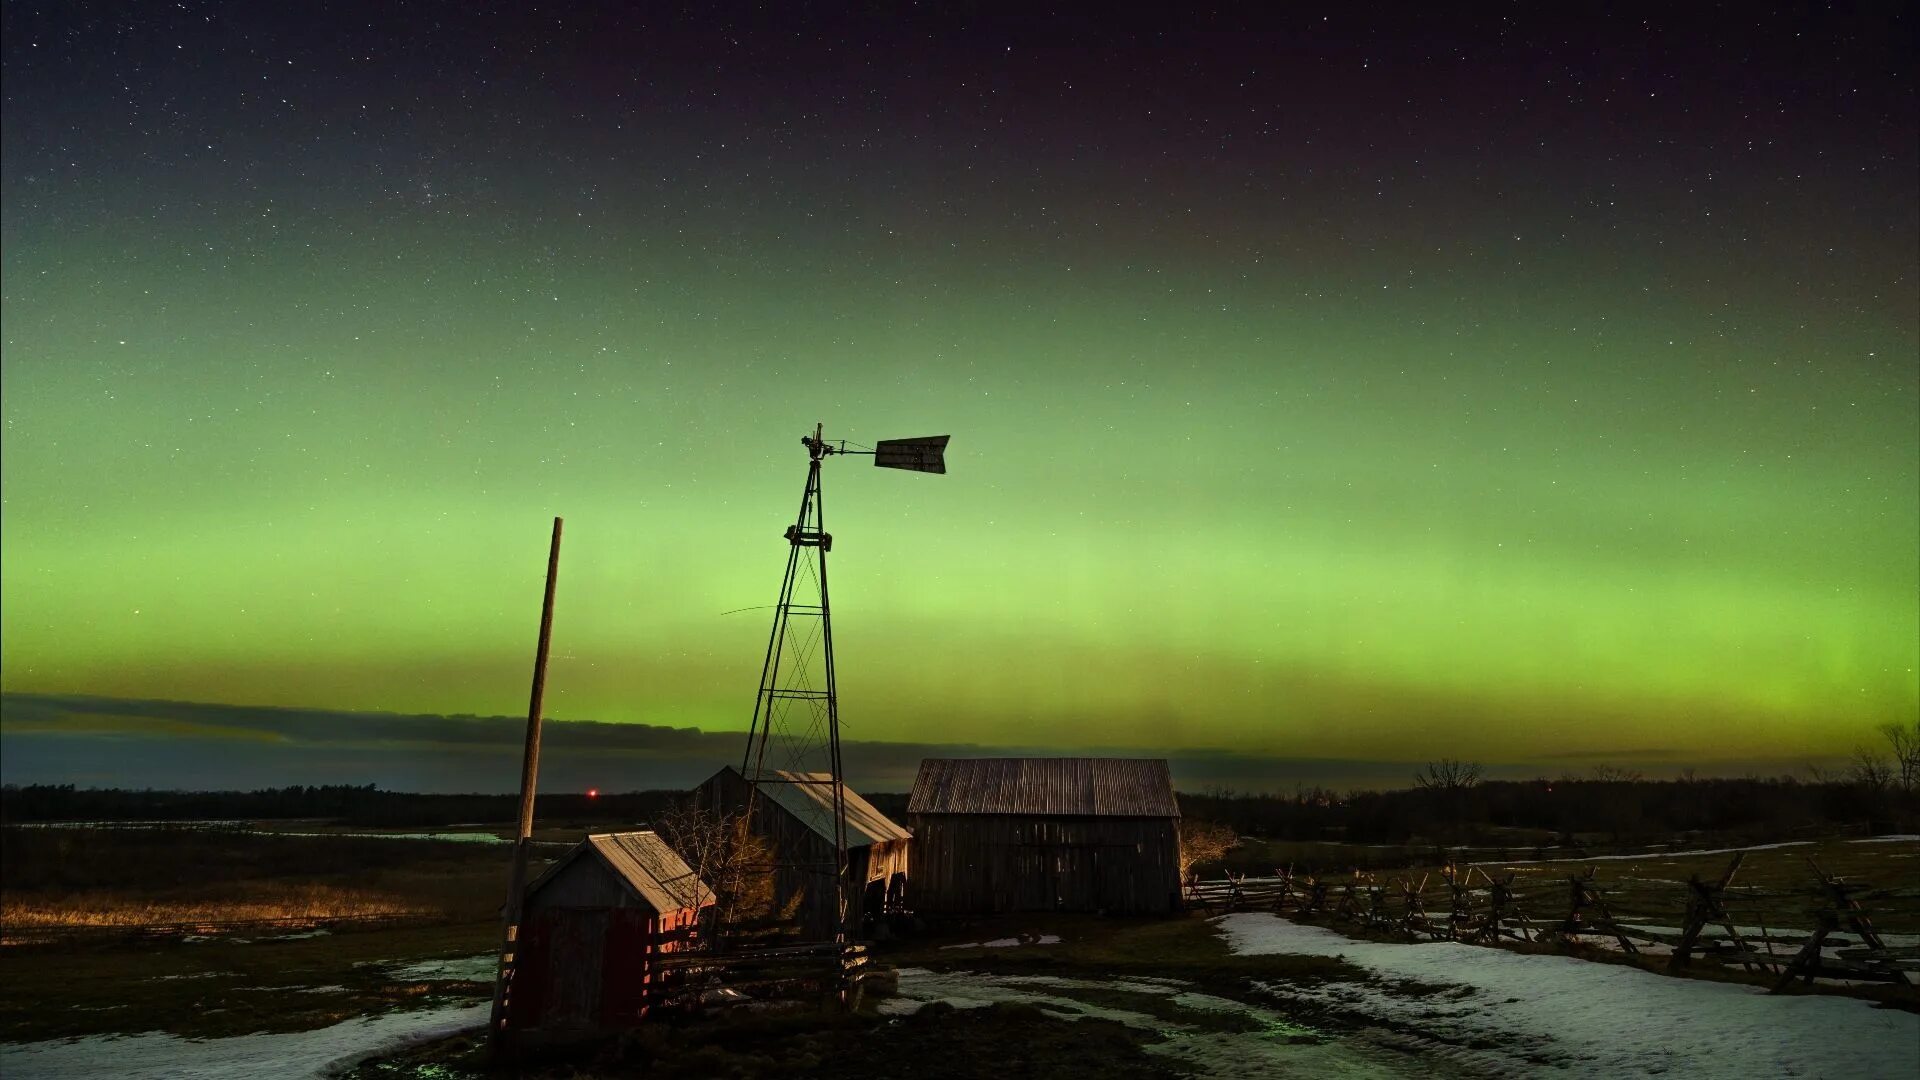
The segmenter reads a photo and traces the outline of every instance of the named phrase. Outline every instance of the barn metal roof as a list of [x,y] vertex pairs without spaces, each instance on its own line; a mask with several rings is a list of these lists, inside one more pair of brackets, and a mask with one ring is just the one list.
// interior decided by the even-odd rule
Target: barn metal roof
[[598,856],[637,897],[661,914],[689,907],[698,908],[715,903],[715,894],[653,830],[619,833],[592,834],[545,871],[527,890],[530,895],[555,876],[562,867],[588,851]]
[[[781,780],[763,780],[759,785],[760,792],[829,842],[835,840],[832,785],[828,773],[810,773],[781,770],[774,773]],[[857,848],[888,841],[910,839],[911,833],[888,818],[842,782],[846,817],[848,848]]]
[[1086,758],[985,758],[977,759],[924,759],[909,800],[910,814],[998,814],[1070,816],[1179,817],[1167,761],[1161,759]]

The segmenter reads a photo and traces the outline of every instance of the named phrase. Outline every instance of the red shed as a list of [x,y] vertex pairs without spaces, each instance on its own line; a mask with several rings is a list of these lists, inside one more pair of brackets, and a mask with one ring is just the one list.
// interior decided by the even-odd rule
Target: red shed
[[508,1026],[521,1032],[579,1032],[617,1028],[638,1022],[650,1006],[649,995],[663,988],[654,960],[662,954],[686,950],[697,940],[700,910],[714,903],[714,894],[655,832],[643,831],[589,835],[527,887],[522,931],[508,1003]]

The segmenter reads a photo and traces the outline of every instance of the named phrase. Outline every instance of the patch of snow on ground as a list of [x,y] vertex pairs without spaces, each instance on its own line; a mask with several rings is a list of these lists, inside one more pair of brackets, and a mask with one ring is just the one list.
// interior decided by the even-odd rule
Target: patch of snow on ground
[[388,974],[398,980],[493,982],[497,974],[497,958],[490,953],[467,957],[424,961],[389,967]]
[[1506,860],[1504,865],[1510,867],[1551,863],[1648,860],[1668,861],[1682,857],[1712,855],[1780,849],[1789,847],[1810,845],[1814,841],[1788,841],[1728,848],[1675,851],[1659,851],[1634,854],[1573,857],[1550,859],[1534,859]]
[[194,1041],[156,1032],[129,1036],[91,1036],[74,1039],[0,1045],[0,1072],[10,1080],[89,1080],[107,1075],[126,1080],[192,1077],[207,1080],[252,1080],[259,1077],[305,1078],[335,1076],[372,1057],[409,1045],[485,1025],[491,1003],[484,1003],[410,1012],[385,1013],[306,1032],[260,1034]]
[[[342,837],[401,840],[422,840],[501,845],[511,845],[514,840],[491,833],[477,832],[296,832],[275,830],[264,835],[271,835],[308,838]],[[544,842],[530,842],[531,846],[556,846],[569,847],[573,845]]]
[[1851,840],[1847,842],[1856,844],[1873,843],[1906,842],[1920,842],[1920,835],[1908,834],[1894,834]]
[[941,949],[992,948],[1015,947],[1028,944],[1046,945],[1059,943],[1061,939],[1059,935],[1043,934],[1030,939],[1025,937],[1010,937],[981,942],[973,942],[942,946]]
[[1356,941],[1322,928],[1296,924],[1270,914],[1242,912],[1215,920],[1235,954],[1288,954],[1341,957],[1380,979],[1457,987],[1456,991],[1424,997],[1400,996],[1378,983],[1329,983],[1306,990],[1278,982],[1265,987],[1280,998],[1314,1001],[1421,1032],[1444,1045],[1453,1060],[1494,1071],[1615,1076],[1663,1074],[1693,1077],[1920,1076],[1920,1016],[1835,996],[1770,996],[1757,987],[1668,977],[1623,966],[1445,942],[1404,945]]

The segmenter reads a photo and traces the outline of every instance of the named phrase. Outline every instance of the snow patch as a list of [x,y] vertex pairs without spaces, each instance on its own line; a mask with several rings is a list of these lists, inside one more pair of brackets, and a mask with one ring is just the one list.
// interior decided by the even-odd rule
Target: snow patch
[[[1920,1016],[1835,996],[1770,996],[1757,987],[1660,976],[1637,968],[1446,942],[1396,944],[1356,941],[1322,928],[1300,925],[1266,913],[1240,913],[1214,920],[1236,955],[1291,954],[1342,958],[1383,981],[1327,983],[1308,990],[1283,983],[1263,984],[1276,998],[1318,1003],[1421,1032],[1449,1048],[1446,1054],[1461,1064],[1497,1072],[1615,1076],[1661,1074],[1692,1077],[1819,1076],[1920,1076]],[[1460,988],[1453,993],[1414,998],[1393,993],[1391,984],[1404,981]]]
[[490,953],[460,958],[432,960],[389,966],[387,974],[397,980],[493,982],[497,974],[498,959]]
[[[1373,1046],[1329,1039],[1268,1009],[1189,990],[1186,983],[1171,979],[1123,978],[1099,981],[1050,976],[1006,976],[964,972],[938,973],[922,968],[901,968],[896,993],[878,1006],[885,1015],[908,1015],[937,1000],[965,1009],[1005,1002],[1027,1004],[1064,1019],[1090,1017],[1115,1021],[1163,1037],[1145,1050],[1187,1066],[1201,1077],[1240,1080],[1278,1080],[1301,1077],[1430,1077],[1432,1072],[1421,1062],[1391,1054]],[[1108,1004],[1115,991],[1172,1003],[1176,1017],[1189,1012],[1196,1024]],[[1248,1030],[1220,1030],[1220,1022],[1199,1014],[1232,1015]],[[1102,994],[1101,1004],[1078,999],[1074,992]]]
[[311,1078],[335,1076],[370,1058],[413,1044],[485,1025],[490,1003],[368,1016],[307,1032],[261,1034],[193,1041],[157,1031],[129,1036],[91,1036],[74,1039],[0,1045],[0,1072],[10,1080],[87,1080],[104,1075],[129,1080],[193,1077],[205,1080],[251,1080],[258,1077]]
[[1811,845],[1814,841],[1788,841],[1737,847],[1675,851],[1657,851],[1634,854],[1590,856],[1544,859],[1507,860],[1504,864],[1508,867],[1568,862],[1581,863],[1608,861],[1629,861],[1636,860],[1665,862],[1683,857],[1712,855],[1780,849],[1789,847]]
[[1024,945],[1046,945],[1060,943],[1060,935],[1042,934],[1035,936],[1023,936],[1002,938],[981,942],[973,942],[942,946],[944,950],[974,948],[999,948],[1016,947]]

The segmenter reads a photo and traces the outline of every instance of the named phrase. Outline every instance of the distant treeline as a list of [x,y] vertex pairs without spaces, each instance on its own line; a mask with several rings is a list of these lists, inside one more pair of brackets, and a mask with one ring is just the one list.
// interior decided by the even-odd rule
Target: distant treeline
[[1697,778],[1657,781],[1628,776],[1480,782],[1477,777],[1395,791],[1339,793],[1307,788],[1289,796],[1212,793],[1180,795],[1183,816],[1221,822],[1246,835],[1283,840],[1342,840],[1382,844],[1430,843],[1513,843],[1515,831],[1534,831],[1559,837],[1600,836],[1617,841],[1665,839],[1688,833],[1777,837],[1796,831],[1860,826],[1874,832],[1908,832],[1920,827],[1920,789],[1875,786],[1851,780],[1800,781],[1795,778]]
[[[1603,769],[1591,776],[1523,781],[1480,781],[1477,767],[1447,762],[1407,790],[1339,793],[1314,787],[1283,795],[1213,791],[1178,795],[1183,817],[1226,824],[1241,834],[1280,840],[1346,840],[1380,844],[1505,842],[1513,830],[1637,840],[1691,833],[1778,835],[1796,829],[1863,825],[1875,831],[1920,831],[1920,786],[1867,783],[1855,778],[1692,778],[1657,781]],[[446,795],[382,791],[371,785],[300,786],[247,792],[193,792],[76,788],[71,785],[7,786],[0,790],[0,822],[230,820],[311,818],[353,825],[420,828],[472,823],[508,824],[518,815],[516,795]],[[684,794],[670,790],[588,796],[572,793],[541,795],[535,808],[541,826],[639,825],[652,820]],[[907,796],[901,793],[862,793],[880,812],[905,823]]]
[[[508,823],[518,818],[517,795],[461,794],[425,794],[385,791],[370,785],[295,786],[246,792],[196,792],[108,789],[78,789],[71,785],[6,786],[0,789],[0,823],[75,821],[128,821],[316,819],[373,827],[435,827],[468,823]],[[630,824],[649,820],[679,796],[678,792],[644,791],[591,797],[575,793],[542,794],[536,802],[537,824]]]

